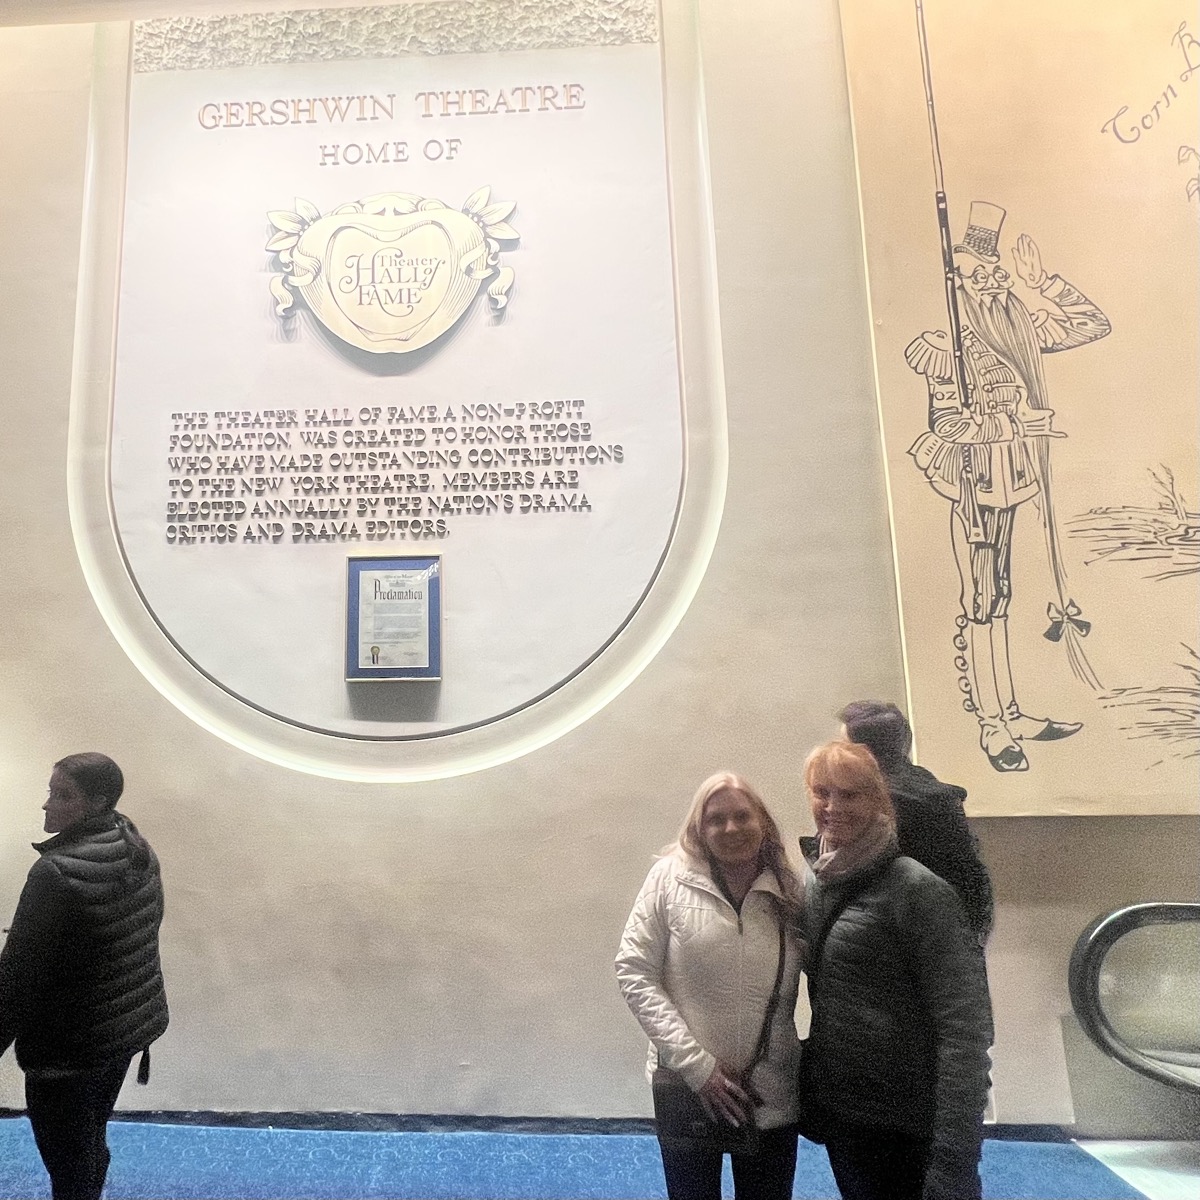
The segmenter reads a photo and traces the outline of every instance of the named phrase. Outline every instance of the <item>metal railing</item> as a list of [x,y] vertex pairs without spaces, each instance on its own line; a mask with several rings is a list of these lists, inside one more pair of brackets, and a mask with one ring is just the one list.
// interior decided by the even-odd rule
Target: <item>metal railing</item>
[[[1136,930],[1155,925],[1168,926],[1200,922],[1200,903],[1144,903],[1126,907],[1096,919],[1080,935],[1072,952],[1068,976],[1070,995],[1075,1014],[1085,1032],[1102,1051],[1143,1075],[1174,1087],[1200,1094],[1200,1043],[1168,1048],[1137,1046],[1120,1034],[1105,1009],[1102,978],[1105,957],[1121,939]],[[1200,1005],[1200,987],[1193,991],[1192,1000]]]

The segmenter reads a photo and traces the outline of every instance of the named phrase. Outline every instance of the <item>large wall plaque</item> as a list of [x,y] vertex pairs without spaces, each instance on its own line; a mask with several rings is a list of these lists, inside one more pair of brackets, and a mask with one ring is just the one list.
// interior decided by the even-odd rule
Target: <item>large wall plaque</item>
[[[647,661],[687,605],[715,536],[725,446],[711,294],[679,303],[681,230],[704,270],[702,197],[698,145],[683,145],[664,118],[665,79],[679,82],[682,115],[696,83],[687,21],[673,68],[656,3],[422,4],[146,22],[101,33],[92,182],[96,210],[83,267],[91,330],[80,336],[73,433],[80,472],[72,508],[85,565],[100,604],[133,656],[170,697],[227,738],[309,769],[395,778],[457,771],[545,742],[611,696]],[[436,555],[455,579],[440,620],[446,632],[440,682],[414,694],[346,686],[342,633],[347,559]],[[111,524],[101,531],[94,440],[100,407],[112,418],[104,449]],[[696,384],[684,393],[680,330],[695,329]],[[505,721],[506,733],[454,742],[453,738]],[[132,70],[125,88],[110,67],[127,54]],[[111,319],[116,353],[104,361],[103,331]],[[702,204],[672,211],[672,188]],[[689,485],[705,511],[687,519]]]

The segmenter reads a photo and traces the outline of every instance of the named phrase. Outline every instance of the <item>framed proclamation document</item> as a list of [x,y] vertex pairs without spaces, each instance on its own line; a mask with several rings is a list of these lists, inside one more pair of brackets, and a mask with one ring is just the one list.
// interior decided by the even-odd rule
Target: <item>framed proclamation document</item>
[[439,680],[441,676],[441,643],[442,581],[440,556],[420,556],[352,558],[348,560],[347,603],[346,681],[381,680]]

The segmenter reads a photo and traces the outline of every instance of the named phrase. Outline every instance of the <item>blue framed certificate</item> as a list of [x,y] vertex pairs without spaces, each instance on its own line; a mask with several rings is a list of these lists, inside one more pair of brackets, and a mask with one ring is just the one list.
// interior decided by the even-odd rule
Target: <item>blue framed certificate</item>
[[442,655],[442,576],[440,555],[392,557],[348,558],[346,665],[346,680],[440,680]]

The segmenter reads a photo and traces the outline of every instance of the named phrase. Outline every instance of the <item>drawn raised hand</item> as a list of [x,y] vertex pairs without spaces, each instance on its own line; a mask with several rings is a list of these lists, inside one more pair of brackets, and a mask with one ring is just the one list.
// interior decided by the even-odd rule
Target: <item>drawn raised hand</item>
[[1066,434],[1053,428],[1054,411],[1048,408],[1038,409],[1022,405],[1018,410],[1021,432],[1027,436],[1038,436],[1058,438],[1066,437]]
[[1048,275],[1043,267],[1040,252],[1035,242],[1026,234],[1022,234],[1018,238],[1012,252],[1016,273],[1031,289],[1038,290],[1044,283]]

